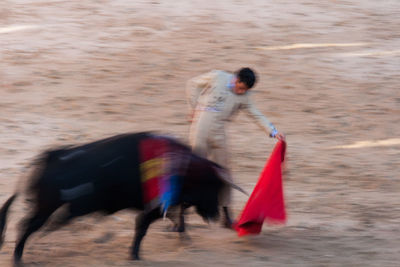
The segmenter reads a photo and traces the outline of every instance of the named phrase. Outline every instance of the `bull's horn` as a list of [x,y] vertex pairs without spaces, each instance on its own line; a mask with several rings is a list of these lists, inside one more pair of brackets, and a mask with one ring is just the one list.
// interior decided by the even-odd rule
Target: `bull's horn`
[[239,191],[248,196],[250,196],[248,192],[247,192],[243,189],[237,185],[232,182],[228,182],[229,185],[233,187],[231,188],[233,188]]
[[232,182],[231,176],[230,175],[228,171],[221,168],[215,168],[217,172],[218,173],[221,180],[232,187],[233,188],[243,193],[248,196],[250,195],[243,189],[239,186]]

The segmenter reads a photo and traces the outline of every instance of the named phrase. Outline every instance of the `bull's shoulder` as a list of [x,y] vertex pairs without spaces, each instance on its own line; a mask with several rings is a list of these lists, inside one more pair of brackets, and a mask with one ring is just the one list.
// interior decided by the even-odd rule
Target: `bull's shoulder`
[[68,145],[60,147],[54,149],[50,149],[46,150],[39,155],[36,162],[42,162],[49,163],[54,162],[54,161],[59,159],[62,155],[66,154],[70,151],[73,150],[73,146],[71,145]]
[[190,146],[185,143],[177,137],[172,135],[162,134],[149,133],[148,137],[159,139],[162,139],[168,142],[169,146],[173,149],[177,149],[183,151],[191,151],[191,150]]

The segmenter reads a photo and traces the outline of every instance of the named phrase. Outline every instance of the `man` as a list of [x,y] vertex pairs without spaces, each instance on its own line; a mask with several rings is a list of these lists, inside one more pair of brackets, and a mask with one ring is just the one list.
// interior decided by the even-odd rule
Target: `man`
[[[249,68],[242,68],[235,73],[231,73],[223,71],[214,70],[194,78],[189,81],[186,88],[189,105],[191,109],[192,123],[190,130],[190,144],[194,152],[201,156],[209,158],[224,167],[228,169],[228,159],[225,134],[225,123],[231,120],[234,114],[240,110],[244,111],[256,121],[262,129],[272,137],[284,139],[284,135],[279,133],[272,123],[252,104],[249,96],[249,92],[256,82],[256,76],[253,70]],[[223,223],[225,227],[231,227],[232,222],[229,215],[228,206],[230,202],[231,194],[230,188],[226,187],[221,197],[221,204],[224,216]]]

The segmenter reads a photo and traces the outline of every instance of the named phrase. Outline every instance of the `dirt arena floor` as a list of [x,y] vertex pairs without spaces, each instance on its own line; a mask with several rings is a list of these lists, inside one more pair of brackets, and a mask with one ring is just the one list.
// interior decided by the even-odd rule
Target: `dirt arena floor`
[[[183,238],[167,230],[171,223],[161,220],[151,226],[142,246],[142,262],[130,261],[128,256],[133,234],[135,213],[123,211],[105,218],[94,216],[80,218],[60,230],[46,235],[39,233],[28,239],[23,260],[29,266],[399,266],[400,258],[400,30],[400,2],[396,0],[265,1],[259,0],[176,0],[141,1],[121,0],[1,0],[0,8],[0,203],[4,202],[28,173],[31,160],[42,150],[58,145],[84,143],[119,133],[149,130],[172,134],[187,142],[189,126],[184,87],[189,78],[212,69],[235,70],[244,66],[253,67],[261,78],[254,90],[253,98],[257,106],[287,137],[288,148],[284,187],[288,216],[288,224],[281,226],[265,225],[260,235],[240,238],[232,231],[221,228],[219,223],[206,224],[194,212],[188,216],[188,235]],[[229,126],[229,141],[231,145],[231,166],[236,182],[248,191],[252,191],[266,160],[276,143],[241,113]],[[17,223],[24,214],[24,206],[21,200],[12,207],[4,245],[0,253],[0,266],[10,266],[16,237]],[[248,197],[235,192],[232,210],[237,217]]]

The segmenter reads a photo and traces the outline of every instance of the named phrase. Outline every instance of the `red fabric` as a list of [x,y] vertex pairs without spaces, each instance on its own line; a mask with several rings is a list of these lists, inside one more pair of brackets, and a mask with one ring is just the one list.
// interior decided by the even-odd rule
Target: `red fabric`
[[159,197],[160,193],[160,188],[158,176],[153,178],[148,180],[144,182],[142,182],[143,194],[143,200],[145,204],[146,204]]
[[159,139],[150,138],[141,141],[139,145],[140,157],[140,164],[142,185],[143,191],[143,200],[145,204],[147,204],[154,200],[158,198],[160,194],[160,189],[159,180],[162,175],[162,156],[167,149],[167,144],[165,140]]
[[266,164],[252,193],[242,213],[234,226],[239,236],[250,234],[259,234],[265,220],[278,223],[284,223],[286,220],[286,214],[283,195],[282,174],[282,170],[281,165],[284,159],[286,147],[286,142],[279,140]]

